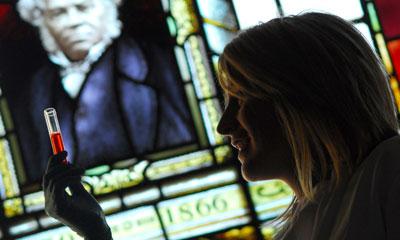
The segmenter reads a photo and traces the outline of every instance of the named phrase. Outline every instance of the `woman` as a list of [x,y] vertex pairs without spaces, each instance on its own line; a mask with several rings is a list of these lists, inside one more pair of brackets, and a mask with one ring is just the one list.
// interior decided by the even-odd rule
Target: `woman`
[[295,193],[294,201],[281,219],[286,221],[276,239],[398,239],[400,234],[400,140],[394,105],[389,90],[387,76],[377,57],[357,30],[350,24],[335,16],[318,13],[308,13],[301,15],[275,19],[265,24],[261,24],[242,33],[226,46],[219,62],[220,83],[225,92],[227,105],[218,127],[219,133],[230,137],[232,145],[238,149],[238,157],[242,165],[242,175],[249,181],[273,179],[282,179],[290,185]]
[[[249,181],[273,179],[282,179],[290,185],[296,194],[289,208],[280,218],[284,223],[276,238],[281,239],[393,239],[400,237],[400,207],[400,140],[395,107],[391,97],[386,75],[377,57],[357,30],[344,20],[332,15],[317,13],[308,13],[297,16],[279,18],[244,31],[227,46],[220,58],[219,78],[226,97],[227,105],[218,127],[220,133],[229,137],[233,146],[238,149],[238,157],[242,165],[242,176]],[[81,171],[60,165],[66,154],[54,156],[50,161],[44,180],[47,212],[89,239],[111,238],[110,231],[95,200],[79,186]],[[66,195],[64,189],[67,185],[71,188],[72,197]]]

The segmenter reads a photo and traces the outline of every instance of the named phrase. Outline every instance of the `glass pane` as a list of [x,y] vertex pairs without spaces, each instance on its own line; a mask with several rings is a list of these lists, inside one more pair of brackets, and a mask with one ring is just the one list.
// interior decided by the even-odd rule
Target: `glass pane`
[[386,47],[386,43],[382,34],[380,33],[379,33],[375,35],[375,37],[378,47],[380,55],[385,66],[386,70],[389,74],[392,74],[393,72],[393,68],[390,57],[388,51]]
[[199,8],[200,13],[203,18],[210,19],[224,25],[229,28],[234,29],[236,29],[236,23],[231,6],[226,0],[197,0],[197,1]]
[[0,137],[4,136],[5,134],[5,129],[2,117],[0,114]]
[[15,196],[19,194],[19,188],[17,179],[15,173],[15,171],[8,141],[4,139],[0,140],[0,189],[4,189],[2,191],[6,190],[4,191],[6,192],[0,192],[2,194],[0,197],[4,199],[4,197],[11,197]]
[[23,214],[22,198],[15,198],[13,199],[9,199],[4,201],[3,203],[4,215],[7,217],[12,217],[14,216]]
[[89,185],[95,195],[103,194],[107,193],[123,188],[134,186],[140,183],[144,180],[143,176],[143,172],[146,166],[149,164],[148,161],[142,161],[128,168],[124,169],[115,169],[111,171],[98,176],[85,176],[81,179]]
[[377,32],[381,31],[379,20],[377,16],[375,8],[373,3],[367,3],[367,7],[371,23],[372,27],[375,32]]
[[275,0],[245,0],[247,1],[239,0],[233,0],[233,2],[238,19],[239,23],[241,29],[245,29],[258,24],[261,22],[266,22],[270,20],[279,16],[279,12],[275,2]]
[[399,83],[397,79],[393,76],[391,76],[390,80],[390,84],[397,106],[398,111],[400,112],[400,92]]
[[194,88],[192,84],[186,84],[185,88],[187,96],[188,96],[189,103],[193,118],[196,128],[196,133],[197,133],[200,144],[200,146],[204,147],[208,146],[207,138],[202,120],[200,111],[198,105],[198,103]]
[[45,202],[44,195],[43,191],[39,191],[41,192],[37,192],[29,194],[24,196],[24,203],[26,210],[26,212],[30,212],[42,210],[44,209],[44,204]]
[[387,45],[395,70],[397,74],[400,74],[400,39],[398,40],[390,41]]
[[325,1],[317,0],[280,0],[284,14],[286,15],[297,14],[303,11],[321,11],[331,13],[339,16],[345,19],[350,20],[358,19],[364,16],[360,0],[323,0]]
[[46,215],[44,215],[39,218],[39,224],[44,228],[48,228],[52,226],[54,226],[58,224],[59,224],[61,223],[57,220],[53,218]]
[[164,12],[168,12],[169,10],[169,0],[161,0],[161,1],[163,8]]
[[108,223],[112,231],[113,239],[137,239],[141,240],[154,239],[164,239],[163,234],[160,223],[155,210],[153,206],[146,206],[124,212],[115,214],[110,216],[106,217]]
[[371,48],[375,50],[375,47],[372,38],[370,30],[367,24],[363,23],[359,23],[354,25],[362,34],[367,41],[371,47]]
[[128,207],[131,207],[135,205],[144,204],[151,201],[157,200],[160,196],[160,192],[158,188],[152,187],[153,188],[148,188],[144,190],[138,190],[134,191],[124,194],[123,201],[124,205]]
[[213,159],[211,153],[207,149],[202,151],[194,152],[180,156],[171,158],[164,160],[159,161],[152,163],[150,167],[146,171],[146,175],[150,180],[163,178],[165,177],[174,175],[186,172],[204,167],[209,166],[213,164]]
[[39,225],[37,221],[33,219],[28,219],[30,220],[25,220],[12,225],[9,227],[9,231],[10,235],[14,235],[13,236],[22,234],[26,233],[31,232],[38,229]]
[[190,81],[190,75],[188,65],[185,54],[184,50],[180,47],[179,46],[175,46],[174,50],[176,59],[177,61],[181,76],[183,81],[185,82]]
[[383,30],[387,38],[392,38],[396,36],[400,36],[400,5],[398,1],[399,0],[376,0],[375,2]]
[[202,237],[201,240],[229,240],[227,239],[234,240],[257,240],[256,229],[252,226],[244,226],[246,227],[232,229],[228,231],[216,234],[209,237]]
[[222,163],[228,160],[232,157],[232,151],[230,146],[221,146],[214,149],[214,155],[215,153],[217,163]]
[[170,8],[171,14],[175,20],[177,28],[177,39],[176,39],[178,44],[183,44],[183,43],[189,35],[198,31],[198,24],[191,1],[187,0],[170,0]]
[[114,212],[115,212],[121,208],[122,204],[122,203],[121,199],[117,196],[118,197],[115,196],[111,197],[107,197],[100,200],[99,199],[99,203],[104,213],[107,214]]
[[223,136],[218,133],[216,129],[219,122],[219,120],[221,116],[221,110],[219,104],[219,102],[215,99],[210,99],[204,101],[200,103],[200,107],[203,117],[204,122],[209,140],[210,144],[214,145],[218,144],[222,144],[224,140]]
[[[153,206],[147,206],[116,214],[105,217],[112,231],[113,239],[136,239],[140,240],[155,239],[164,239],[161,228],[161,226]],[[83,239],[67,227],[62,227],[60,228],[54,229],[19,239],[21,240],[44,239],[55,240],[63,239],[74,240]]]
[[0,109],[3,120],[2,118],[3,122],[4,120],[5,129],[9,131],[14,129],[13,123],[11,119],[11,115],[9,110],[7,101],[4,99],[0,99]]
[[210,232],[221,230],[248,223],[251,219],[246,215],[248,214],[247,205],[244,193],[241,190],[240,186],[236,185],[227,186],[202,192],[187,196],[165,201],[158,204],[160,214],[168,235],[170,239],[177,239],[188,238]]
[[192,75],[193,81],[195,88],[196,93],[198,98],[205,98],[215,96],[216,92],[209,65],[206,52],[203,41],[199,36],[192,36],[185,42],[184,46],[187,57]]
[[171,17],[167,17],[167,19],[166,19],[169,31],[172,37],[175,37],[177,34],[176,24],[174,19]]
[[218,27],[214,25],[205,23],[203,26],[205,31],[208,43],[212,51],[216,53],[221,54],[225,46],[234,38],[236,34],[220,27]]
[[274,236],[277,232],[278,231],[278,227],[274,223],[270,222],[267,222],[262,224],[261,229],[260,229],[263,236],[264,240],[273,240],[274,238]]
[[170,181],[162,185],[162,192],[165,197],[172,197],[180,195],[187,194],[197,191],[204,190],[208,188],[215,187],[228,184],[233,182],[233,181],[237,180],[237,172],[233,169],[226,169],[207,173],[207,174],[204,173],[200,174],[176,181]]
[[37,239],[56,240],[62,239],[75,240],[83,240],[83,238],[78,235],[74,232],[68,227],[63,227],[55,229],[54,229],[31,235],[26,237],[20,238],[17,240],[30,240]]
[[270,180],[272,181],[255,182],[249,183],[250,193],[252,199],[256,208],[256,212],[260,220],[265,220],[273,218],[284,212],[292,200],[293,196],[293,193],[290,187],[282,181],[276,180]]

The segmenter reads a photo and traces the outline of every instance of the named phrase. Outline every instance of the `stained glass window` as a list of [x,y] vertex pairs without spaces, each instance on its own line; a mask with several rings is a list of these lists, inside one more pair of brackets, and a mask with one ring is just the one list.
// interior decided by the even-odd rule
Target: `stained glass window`
[[[43,135],[42,139],[23,132],[40,125],[38,131],[46,131],[43,122],[24,121],[30,117],[24,114],[37,100],[28,98],[33,94],[47,96],[34,88],[34,76],[42,71],[42,77],[53,74],[66,79],[65,84],[58,78],[59,87],[65,87],[65,91],[61,91],[64,103],[57,106],[68,105],[73,97],[88,100],[79,108],[74,109],[74,116],[84,117],[96,113],[88,111],[95,98],[104,105],[100,89],[116,89],[120,83],[131,98],[141,94],[145,98],[157,93],[160,101],[143,109],[120,91],[113,96],[120,101],[110,109],[120,109],[126,106],[136,109],[135,115],[150,115],[159,111],[157,104],[171,110],[159,119],[173,114],[187,132],[186,139],[177,142],[178,129],[161,135],[169,137],[161,142],[153,142],[141,152],[138,147],[119,148],[126,143],[130,146],[145,140],[134,136],[138,132],[143,136],[151,136],[151,129],[168,129],[168,122],[156,123],[149,128],[144,127],[158,117],[149,117],[141,119],[130,118],[128,112],[119,115],[122,120],[112,127],[100,125],[99,129],[113,131],[120,125],[121,133],[113,132],[113,139],[122,139],[119,146],[114,146],[107,158],[85,156],[93,160],[87,167],[83,181],[85,188],[95,195],[106,214],[115,239],[172,239],[195,238],[210,239],[271,239],[278,229],[271,221],[286,209],[293,196],[291,189],[281,181],[271,181],[247,183],[242,179],[234,151],[215,130],[221,114],[220,92],[216,84],[216,71],[218,59],[225,45],[235,37],[239,31],[276,17],[314,10],[334,13],[354,23],[381,58],[390,76],[389,82],[397,102],[400,107],[400,94],[397,77],[400,70],[400,5],[394,0],[329,0],[325,1],[305,0],[145,0],[130,1],[126,0],[119,10],[123,34],[106,47],[99,45],[90,53],[93,58],[88,62],[88,66],[71,67],[65,59],[47,54],[49,46],[43,45],[38,30],[22,20],[16,9],[16,5],[0,4],[0,126],[0,199],[2,216],[0,238],[11,239],[81,239],[69,229],[44,213],[44,197],[40,185],[40,163],[44,168],[48,155],[40,159],[31,159],[31,146],[42,140],[48,148],[48,135]],[[73,94],[65,86],[69,80],[96,81],[87,76],[93,74],[108,75],[96,68],[104,59],[129,58],[129,64],[112,65],[104,64],[104,69],[122,69],[120,76],[123,80],[116,85],[104,85],[107,81],[96,82],[97,89],[73,84],[86,90]],[[80,155],[78,145],[66,130],[65,137],[70,142],[69,149]],[[61,121],[72,120],[72,115],[66,110],[59,106]],[[140,89],[131,86],[131,82],[140,85],[148,75],[155,78]],[[65,70],[43,69],[43,63],[56,65]],[[107,55],[107,51],[114,49],[124,49],[114,54]],[[35,112],[42,121],[42,109]],[[115,115],[105,111],[104,118]],[[151,87],[157,88],[153,93]]]

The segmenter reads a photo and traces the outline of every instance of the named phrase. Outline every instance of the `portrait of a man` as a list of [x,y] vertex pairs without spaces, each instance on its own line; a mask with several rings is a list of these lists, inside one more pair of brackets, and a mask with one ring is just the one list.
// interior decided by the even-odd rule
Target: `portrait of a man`
[[121,3],[117,0],[20,0],[17,4],[17,9],[22,19],[37,28],[43,48],[47,54],[47,58],[34,73],[30,79],[30,89],[24,97],[28,99],[24,119],[18,121],[29,121],[24,130],[16,127],[29,179],[37,179],[42,175],[51,152],[48,134],[43,117],[43,110],[48,107],[53,107],[57,110],[65,146],[70,161],[84,167],[136,157],[190,143],[196,139],[190,114],[183,88],[171,50],[150,41],[124,34],[122,24],[118,17],[118,7]]

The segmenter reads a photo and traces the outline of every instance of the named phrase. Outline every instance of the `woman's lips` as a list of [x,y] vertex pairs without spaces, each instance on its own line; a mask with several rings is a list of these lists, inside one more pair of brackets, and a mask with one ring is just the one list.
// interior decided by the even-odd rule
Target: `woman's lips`
[[246,149],[248,144],[248,139],[239,139],[241,140],[236,140],[232,141],[231,145],[235,148],[240,151],[242,151]]

